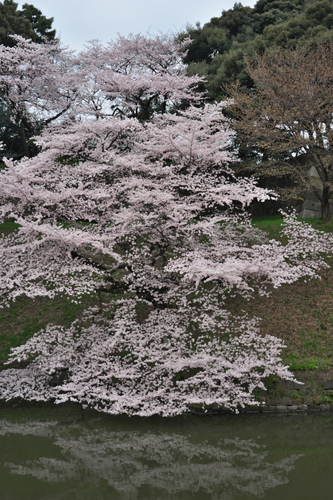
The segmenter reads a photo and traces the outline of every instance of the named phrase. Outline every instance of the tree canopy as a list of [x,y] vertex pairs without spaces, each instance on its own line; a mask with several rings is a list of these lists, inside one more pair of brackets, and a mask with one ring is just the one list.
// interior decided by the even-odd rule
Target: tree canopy
[[[2,135],[4,139],[2,148],[4,156],[11,157],[24,156],[28,157],[36,153],[36,149],[29,139],[41,130],[44,126],[70,110],[72,104],[78,95],[78,82],[73,80],[73,68],[75,64],[75,58],[56,41],[40,44],[16,35],[12,37],[15,43],[14,47],[0,46],[0,88],[1,102],[4,113],[2,120]],[[20,149],[23,154],[19,154]]]

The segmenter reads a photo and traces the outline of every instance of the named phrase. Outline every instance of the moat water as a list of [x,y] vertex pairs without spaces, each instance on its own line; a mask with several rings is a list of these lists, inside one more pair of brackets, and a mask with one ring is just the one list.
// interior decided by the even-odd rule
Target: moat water
[[134,418],[105,417],[92,412],[84,412],[83,419],[79,407],[64,408],[57,407],[48,409],[28,408],[0,409],[0,500],[214,500],[248,500],[257,498],[271,500],[331,500],[333,495],[333,413],[248,415],[186,416],[171,419],[153,418],[144,419]]

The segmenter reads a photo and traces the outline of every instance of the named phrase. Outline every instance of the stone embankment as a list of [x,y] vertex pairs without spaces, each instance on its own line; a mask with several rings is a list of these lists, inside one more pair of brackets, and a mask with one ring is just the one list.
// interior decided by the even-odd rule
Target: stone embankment
[[[272,377],[268,378],[265,383],[267,391],[261,390],[255,391],[255,398],[258,404],[248,405],[239,409],[240,413],[284,413],[318,411],[333,411],[333,369],[327,371],[311,370],[294,372],[296,378],[301,384]],[[212,404],[205,408],[201,408],[200,405],[193,405],[192,409],[194,413],[204,414],[227,413],[232,412],[216,404]]]
[[[261,391],[257,395],[257,400],[265,403],[259,410],[262,412],[288,412],[311,411],[333,411],[333,370],[326,371],[312,370],[295,372],[295,377],[298,381],[303,382],[303,385],[288,381],[280,380],[268,380],[266,384],[267,391]],[[258,406],[250,409],[258,411]]]
[[294,372],[296,378],[302,385],[294,382],[270,378],[264,383],[268,391],[257,391],[256,396],[256,400],[261,404],[248,406],[242,411],[247,412],[259,412],[263,413],[276,412],[293,412],[316,411],[333,411],[333,369],[327,371],[309,370]]

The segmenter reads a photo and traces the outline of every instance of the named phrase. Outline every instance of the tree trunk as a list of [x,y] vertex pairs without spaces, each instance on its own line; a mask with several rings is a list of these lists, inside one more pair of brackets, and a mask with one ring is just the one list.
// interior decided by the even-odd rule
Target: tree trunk
[[26,138],[25,129],[23,122],[24,121],[21,121],[20,126],[20,130],[21,142],[24,155],[25,156],[29,158],[30,156],[30,155]]
[[324,220],[330,220],[331,217],[329,199],[329,191],[330,191],[329,187],[324,186],[323,189],[321,201],[321,218]]

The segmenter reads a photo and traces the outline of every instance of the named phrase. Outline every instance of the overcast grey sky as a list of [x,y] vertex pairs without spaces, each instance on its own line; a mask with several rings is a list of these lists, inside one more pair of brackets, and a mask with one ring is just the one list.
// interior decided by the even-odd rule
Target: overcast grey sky
[[[198,21],[203,24],[212,18],[220,16],[222,11],[233,7],[235,0],[106,0],[24,0],[18,3],[20,9],[23,3],[31,4],[40,9],[45,16],[54,18],[53,26],[56,30],[62,41],[72,49],[83,50],[86,40],[98,39],[105,43],[116,37],[118,32],[123,35],[149,32],[153,34],[159,31],[165,33],[169,31],[175,32],[185,27],[187,23],[194,24]],[[243,0],[242,5],[253,6],[257,0]]]

